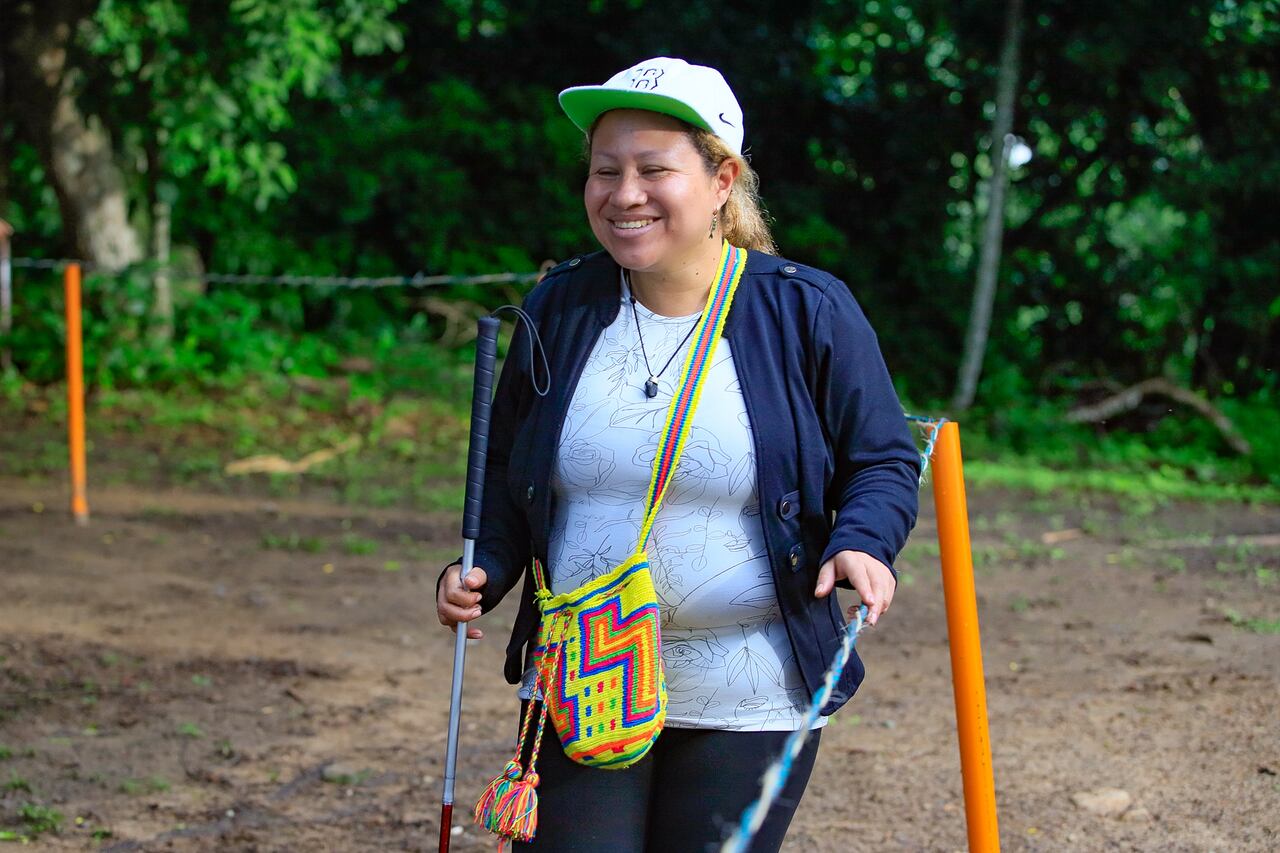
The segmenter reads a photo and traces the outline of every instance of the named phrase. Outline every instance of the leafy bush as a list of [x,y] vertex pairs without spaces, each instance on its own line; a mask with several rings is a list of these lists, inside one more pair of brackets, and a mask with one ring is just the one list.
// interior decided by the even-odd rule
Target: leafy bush
[[[83,352],[86,383],[91,388],[172,387],[179,384],[236,385],[247,376],[326,376],[351,368],[358,392],[378,397],[384,391],[436,388],[455,390],[454,369],[465,364],[472,348],[443,349],[436,341],[439,331],[423,312],[408,309],[412,294],[384,295],[347,291],[339,299],[332,292],[240,286],[218,286],[176,305],[172,341],[166,344],[155,339],[155,320],[150,316],[151,270],[142,264],[118,275],[88,275],[83,288]],[[17,372],[30,381],[42,385],[62,380],[65,370],[65,326],[62,289],[56,275],[42,273],[23,277],[16,290],[14,328],[7,341]]]

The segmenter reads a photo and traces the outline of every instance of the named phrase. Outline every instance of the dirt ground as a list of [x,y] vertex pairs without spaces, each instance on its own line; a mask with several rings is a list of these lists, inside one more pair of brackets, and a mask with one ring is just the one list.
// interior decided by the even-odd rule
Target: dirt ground
[[[0,478],[0,828],[22,831],[25,802],[51,807],[64,815],[60,828],[31,842],[33,849],[166,850],[435,850],[453,638],[437,625],[431,605],[437,568],[458,550],[455,518],[324,504],[117,488],[93,493],[90,526],[69,523],[62,487]],[[1274,851],[1280,842],[1280,507],[1182,504],[1135,512],[1114,499],[1046,498],[987,491],[970,495],[1001,834],[1004,850]],[[891,614],[858,642],[868,667],[868,683],[827,729],[813,779],[785,848],[793,851],[961,850],[966,836],[944,611],[930,494],[923,495],[924,514],[902,563],[903,579]],[[504,761],[514,720],[513,690],[500,677],[500,655],[513,610],[506,605],[483,620],[490,636],[470,647],[458,799],[460,813]],[[1132,804],[1110,817],[1079,806],[1072,796],[1101,788],[1123,789]],[[493,842],[458,815],[455,851],[493,849]]]

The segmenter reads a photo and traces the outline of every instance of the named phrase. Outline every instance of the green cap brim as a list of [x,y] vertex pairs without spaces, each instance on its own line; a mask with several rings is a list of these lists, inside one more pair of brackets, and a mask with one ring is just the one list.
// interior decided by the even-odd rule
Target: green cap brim
[[690,107],[681,101],[666,96],[644,91],[618,89],[600,86],[570,88],[560,93],[559,102],[566,115],[584,132],[588,132],[597,118],[605,112],[616,109],[636,109],[652,111],[669,115],[714,133],[714,129]]

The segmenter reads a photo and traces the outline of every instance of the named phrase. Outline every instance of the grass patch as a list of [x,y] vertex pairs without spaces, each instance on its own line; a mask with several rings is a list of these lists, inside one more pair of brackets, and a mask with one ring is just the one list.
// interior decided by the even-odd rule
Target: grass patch
[[31,833],[33,837],[45,833],[58,833],[64,818],[61,813],[52,808],[33,803],[24,803],[20,808],[18,814],[24,825],[27,832]]
[[32,788],[29,782],[24,778],[11,771],[8,781],[4,783],[4,789],[8,791],[19,792],[32,793]]
[[1010,557],[1021,562],[1034,562],[1046,560],[1058,560],[1065,558],[1065,549],[1052,545],[1047,545],[1036,540],[1025,538],[1013,533],[1009,533],[1004,536],[1004,543],[1006,547],[1006,557]]
[[261,541],[262,549],[267,550],[276,550],[295,551],[311,553],[316,553],[325,550],[325,543],[323,539],[316,537],[310,537],[291,532],[284,535],[264,534]]
[[1016,526],[1018,521],[1017,515],[1011,511],[1001,510],[992,515],[977,515],[970,520],[971,531],[975,533],[986,533],[1002,531]]
[[179,736],[194,739],[200,739],[206,735],[197,724],[190,722],[182,722],[176,728],[176,732]]
[[[399,507],[456,512],[461,509],[466,461],[470,365],[426,347],[437,358],[429,377],[400,375],[412,361],[391,357],[372,374],[321,377],[235,371],[194,381],[132,389],[94,388],[90,397],[91,461],[101,481],[155,486],[184,485],[215,493],[330,500],[363,507]],[[1250,432],[1256,448],[1252,460],[1216,454],[1213,433],[1188,437],[1180,433],[1095,435],[1094,430],[1063,425],[1059,413],[1015,405],[971,414],[965,424],[966,480],[970,488],[1011,488],[1028,492],[1024,510],[1035,513],[1090,492],[1126,497],[1125,513],[1142,518],[1174,499],[1280,503],[1280,445],[1260,426]],[[65,445],[61,430],[65,393],[59,385],[37,386],[0,378],[0,452],[13,476],[49,480],[64,476]],[[226,464],[252,455],[277,455],[292,463],[315,451],[332,449],[355,436],[360,445],[300,474],[228,475]],[[333,541],[286,532],[263,536],[262,548],[314,552],[333,547]],[[973,531],[999,533],[1017,519],[1002,513],[990,519],[974,517]],[[339,544],[347,554],[369,556],[377,552],[378,543],[354,535]],[[1277,418],[1260,406],[1231,412],[1242,423],[1273,424]],[[164,507],[147,507],[143,514],[167,515]],[[43,415],[29,416],[37,402]]]
[[994,461],[978,459],[965,461],[965,484],[975,488],[996,487],[1026,490],[1039,495],[1061,495],[1065,493],[1099,493],[1125,496],[1134,499],[1131,511],[1148,514],[1172,499],[1252,503],[1280,503],[1280,488],[1272,485],[1253,485],[1245,483],[1196,482],[1181,469],[1168,465],[1145,472],[1091,468],[1060,470],[1028,458]]
[[1248,618],[1231,609],[1226,609],[1223,614],[1234,627],[1253,633],[1268,635],[1280,635],[1280,619]]
[[120,785],[120,791],[127,795],[133,796],[150,793],[161,793],[170,790],[171,784],[165,779],[157,775],[153,775],[144,779],[134,778],[128,778],[123,780]]
[[374,540],[365,538],[354,534],[348,534],[343,537],[342,544],[343,551],[348,555],[359,556],[369,556],[377,553],[378,549],[378,542]]
[[367,769],[363,769],[351,774],[342,773],[326,775],[323,777],[324,781],[334,785],[349,786],[359,786],[372,775],[372,771]]
[[1273,566],[1275,558],[1266,558],[1258,547],[1246,541],[1228,538],[1226,547],[1219,550],[1215,564],[1216,571],[1229,575],[1245,576],[1251,578],[1260,586],[1268,586],[1276,581],[1276,570]]
[[[207,492],[340,501],[361,506],[460,510],[465,476],[469,381],[452,381],[380,388],[380,377],[314,379],[266,374],[179,384],[168,388],[93,389],[89,399],[90,456],[100,481],[149,486],[190,486]],[[21,385],[21,394],[0,397],[0,451],[9,475],[35,480],[61,478],[65,471],[65,439],[61,431],[64,391],[60,386]],[[315,451],[332,449],[353,436],[360,438],[360,445],[300,474],[226,475],[226,464],[252,455],[275,455],[294,462]],[[284,534],[263,541],[264,549],[319,550],[329,546],[320,539]],[[38,397],[45,414],[32,420],[26,409]],[[143,512],[160,518],[170,515],[164,507],[151,506]],[[468,380],[469,370],[455,378]]]

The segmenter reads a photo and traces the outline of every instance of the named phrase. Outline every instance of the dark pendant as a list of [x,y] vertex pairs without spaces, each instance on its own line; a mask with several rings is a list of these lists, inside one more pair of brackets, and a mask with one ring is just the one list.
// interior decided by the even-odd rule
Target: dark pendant
[[656,381],[652,376],[645,383],[644,387],[645,393],[648,398],[653,398],[657,396],[658,392],[658,385]]

